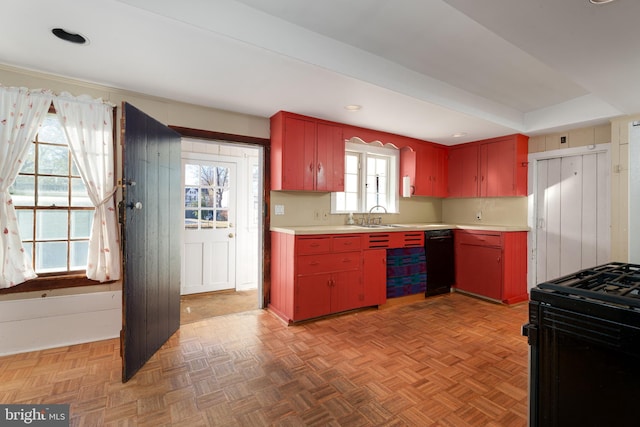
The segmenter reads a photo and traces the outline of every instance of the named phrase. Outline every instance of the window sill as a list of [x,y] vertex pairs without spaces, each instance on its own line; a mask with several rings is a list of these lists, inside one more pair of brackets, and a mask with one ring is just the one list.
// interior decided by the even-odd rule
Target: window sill
[[83,275],[69,275],[71,276],[40,277],[9,288],[0,289],[0,295],[27,292],[47,291],[56,289],[69,288],[101,284],[105,284],[89,279]]

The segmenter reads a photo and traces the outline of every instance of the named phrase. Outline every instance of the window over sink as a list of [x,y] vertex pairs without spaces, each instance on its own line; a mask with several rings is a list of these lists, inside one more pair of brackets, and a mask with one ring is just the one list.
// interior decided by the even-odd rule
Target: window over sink
[[365,213],[375,206],[382,206],[389,213],[398,213],[398,185],[399,163],[399,150],[391,144],[383,144],[378,141],[367,143],[355,137],[347,141],[345,147],[345,168],[344,191],[331,193],[331,213]]

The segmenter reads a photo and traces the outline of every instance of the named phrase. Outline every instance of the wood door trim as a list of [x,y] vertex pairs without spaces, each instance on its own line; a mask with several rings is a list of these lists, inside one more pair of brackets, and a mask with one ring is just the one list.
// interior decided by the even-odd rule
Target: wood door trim
[[268,138],[263,138],[212,131],[169,125],[168,127],[179,133],[183,137],[201,139],[209,141],[213,140],[242,143],[264,147],[263,166],[264,175],[263,180],[263,201],[264,205],[263,220],[263,292],[262,299],[264,308],[268,307],[270,302],[271,280],[271,244],[270,221],[270,196],[271,184],[270,161],[270,152],[271,140]]

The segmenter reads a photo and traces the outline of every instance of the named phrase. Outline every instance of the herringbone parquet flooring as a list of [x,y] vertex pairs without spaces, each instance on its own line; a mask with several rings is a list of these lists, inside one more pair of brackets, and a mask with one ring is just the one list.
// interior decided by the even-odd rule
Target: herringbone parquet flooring
[[527,343],[520,331],[527,318],[527,305],[502,306],[455,293],[428,299],[356,312],[288,327],[266,309],[212,318],[184,325],[131,381],[122,385],[119,343],[116,339],[0,358],[0,403],[71,403],[71,425],[78,426],[387,426],[527,426]]

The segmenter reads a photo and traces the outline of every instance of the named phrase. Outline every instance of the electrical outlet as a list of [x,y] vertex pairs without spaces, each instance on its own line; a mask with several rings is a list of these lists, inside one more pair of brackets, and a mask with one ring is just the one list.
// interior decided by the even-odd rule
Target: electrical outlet
[[329,217],[329,215],[327,211],[323,211],[322,214],[322,219],[323,221],[327,221]]
[[477,211],[476,214],[476,220],[480,221],[482,218],[482,213],[481,211]]
[[320,211],[316,209],[313,213],[313,220],[315,221],[319,221],[320,219]]

